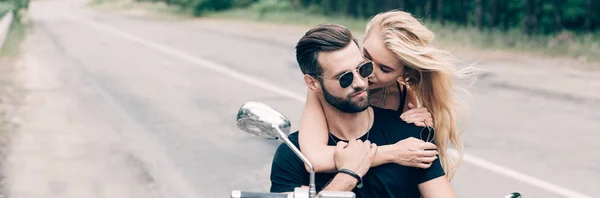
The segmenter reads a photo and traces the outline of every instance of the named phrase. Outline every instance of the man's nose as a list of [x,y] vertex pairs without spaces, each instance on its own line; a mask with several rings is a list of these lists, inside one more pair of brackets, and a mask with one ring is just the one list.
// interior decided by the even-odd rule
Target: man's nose
[[354,79],[352,83],[352,87],[355,88],[363,88],[367,86],[367,82],[366,84],[367,78],[363,78],[358,72],[352,72],[354,76]]

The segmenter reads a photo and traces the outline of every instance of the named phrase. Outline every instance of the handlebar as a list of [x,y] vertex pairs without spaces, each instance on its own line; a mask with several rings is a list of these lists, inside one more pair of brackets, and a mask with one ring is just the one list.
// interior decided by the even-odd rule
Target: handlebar
[[[279,193],[255,192],[248,192],[237,190],[233,190],[231,194],[231,198],[308,198],[309,196],[308,188],[295,188],[294,192],[289,194]],[[350,191],[321,191],[317,198],[354,198],[356,197],[354,193]]]
[[274,193],[260,192],[250,192],[235,190],[233,190],[231,194],[231,198],[293,198],[293,194]]
[[[302,190],[306,191],[306,189],[297,188],[294,193],[287,194],[281,193],[277,193],[255,192],[248,192],[237,190],[233,190],[231,194],[231,198],[299,198],[294,196],[294,194],[298,194],[301,198],[308,197],[307,192],[300,192],[297,190]],[[327,191],[323,191],[317,196],[320,198],[353,198],[355,197],[354,193],[350,192]],[[513,192],[505,196],[505,198],[522,198],[521,194],[517,192]]]

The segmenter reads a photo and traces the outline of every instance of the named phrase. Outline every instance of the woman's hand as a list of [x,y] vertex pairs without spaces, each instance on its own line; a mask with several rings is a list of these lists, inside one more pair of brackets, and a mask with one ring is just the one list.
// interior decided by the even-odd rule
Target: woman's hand
[[432,114],[425,108],[423,107],[415,108],[415,106],[411,103],[408,104],[409,110],[407,111],[402,113],[400,117],[400,119],[408,123],[413,123],[417,126],[424,127],[429,126],[433,127],[434,126]]
[[437,148],[434,144],[420,140],[416,138],[411,137],[400,141],[392,145],[393,149],[392,153],[394,157],[393,162],[405,166],[416,167],[425,169],[430,167],[432,163],[437,157],[438,153]]

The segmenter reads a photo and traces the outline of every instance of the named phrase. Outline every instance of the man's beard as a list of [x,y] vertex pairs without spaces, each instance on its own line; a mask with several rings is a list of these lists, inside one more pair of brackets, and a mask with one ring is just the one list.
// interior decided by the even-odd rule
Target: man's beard
[[[370,106],[368,96],[365,102],[364,100],[363,100],[356,102],[351,101],[351,98],[343,98],[332,95],[324,86],[321,86],[323,91],[326,102],[340,111],[344,112],[345,113],[356,113],[361,112],[365,110]],[[359,90],[355,90],[354,94],[355,93],[362,91],[364,90],[361,89]]]

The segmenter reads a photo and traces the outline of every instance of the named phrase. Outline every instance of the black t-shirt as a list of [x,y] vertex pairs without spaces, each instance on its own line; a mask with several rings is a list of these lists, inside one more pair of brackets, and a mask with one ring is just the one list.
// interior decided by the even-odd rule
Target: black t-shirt
[[[445,175],[439,160],[437,158],[429,169],[421,169],[413,167],[407,167],[392,163],[386,164],[371,168],[363,178],[363,187],[353,189],[353,192],[359,197],[371,198],[384,197],[392,197],[417,198],[421,196],[417,185],[425,182]],[[293,192],[295,188],[303,185],[308,186],[309,182],[309,174],[306,170],[303,163],[284,142],[278,148],[274,156],[271,173],[271,192]],[[373,107],[374,111],[374,122],[368,136],[370,141],[379,145],[389,145],[410,137],[420,138],[420,133],[422,128],[402,121],[399,117],[399,112],[390,110]],[[332,173],[316,173],[315,182],[317,191],[321,191],[324,186],[336,175]],[[291,142],[299,148],[298,143],[298,133],[294,132],[287,136]],[[340,140],[333,136],[336,140],[329,139],[328,145],[333,145]],[[366,140],[367,134],[359,139]]]

